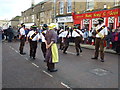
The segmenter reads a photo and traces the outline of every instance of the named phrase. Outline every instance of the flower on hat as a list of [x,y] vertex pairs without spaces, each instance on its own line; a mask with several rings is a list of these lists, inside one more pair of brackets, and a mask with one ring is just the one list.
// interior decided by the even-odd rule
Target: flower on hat
[[56,24],[52,23],[48,26],[50,30],[51,29],[54,29],[56,26]]

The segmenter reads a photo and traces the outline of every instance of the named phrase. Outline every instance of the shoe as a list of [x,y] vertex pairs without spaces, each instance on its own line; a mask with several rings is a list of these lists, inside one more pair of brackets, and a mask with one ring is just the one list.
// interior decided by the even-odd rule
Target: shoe
[[50,72],[55,72],[59,70],[56,69],[49,69]]
[[106,49],[111,49],[108,47],[106,47]]
[[51,69],[47,68],[48,71],[51,71],[49,70]]
[[79,53],[77,53],[76,56],[79,56]]
[[36,59],[34,56],[33,59]]
[[79,51],[82,52],[82,50]]
[[99,59],[96,57],[92,57],[94,58],[90,58],[93,59]]
[[27,53],[20,53],[21,55],[25,55]]
[[45,59],[44,62],[47,62]]
[[104,62],[104,59],[101,59],[101,62]]
[[63,52],[63,54],[68,54],[65,52]]

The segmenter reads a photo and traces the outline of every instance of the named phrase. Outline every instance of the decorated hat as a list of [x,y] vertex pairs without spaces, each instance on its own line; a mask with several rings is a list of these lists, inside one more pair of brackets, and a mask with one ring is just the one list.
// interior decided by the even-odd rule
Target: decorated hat
[[33,28],[37,28],[37,26],[35,25],[30,26]]
[[52,22],[49,26],[48,25],[49,29],[53,29],[57,26],[53,23]]

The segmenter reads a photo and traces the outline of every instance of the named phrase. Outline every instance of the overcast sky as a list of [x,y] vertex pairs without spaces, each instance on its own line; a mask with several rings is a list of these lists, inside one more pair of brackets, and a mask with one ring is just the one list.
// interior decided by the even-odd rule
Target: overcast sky
[[[0,20],[6,19],[9,20],[18,15],[21,15],[21,11],[23,11],[31,7],[31,4],[32,0],[0,0]],[[40,2],[44,0],[34,0],[35,4],[39,3]]]

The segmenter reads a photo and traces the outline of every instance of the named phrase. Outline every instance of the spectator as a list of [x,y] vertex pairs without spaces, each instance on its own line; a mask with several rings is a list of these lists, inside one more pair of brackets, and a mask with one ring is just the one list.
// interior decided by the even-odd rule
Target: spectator
[[112,33],[109,27],[106,29],[108,30],[108,34],[105,39],[107,44],[106,48],[109,49],[110,48],[110,44],[112,36]]
[[88,38],[88,32],[86,28],[83,35],[84,40],[84,44],[87,44]]

